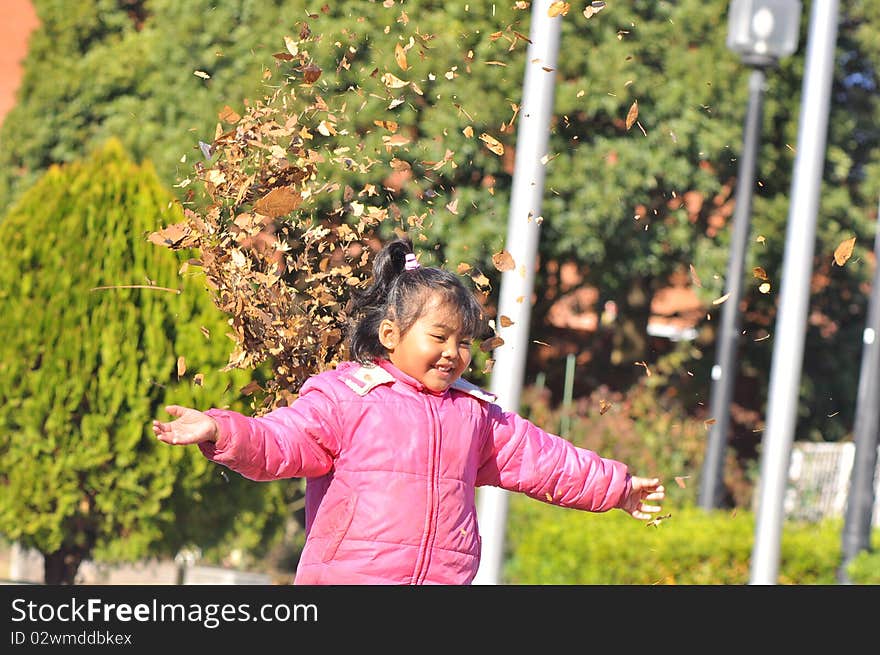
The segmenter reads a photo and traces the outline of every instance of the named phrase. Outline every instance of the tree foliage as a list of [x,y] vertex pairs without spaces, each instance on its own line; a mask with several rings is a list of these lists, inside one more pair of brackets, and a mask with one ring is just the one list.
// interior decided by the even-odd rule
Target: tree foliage
[[87,558],[120,562],[175,552],[184,545],[195,544],[206,549],[239,532],[240,538],[258,541],[278,527],[279,515],[265,511],[281,500],[282,487],[248,485],[238,476],[223,476],[196,451],[158,446],[148,427],[166,404],[243,406],[238,389],[251,376],[239,371],[220,373],[230,344],[225,316],[213,307],[205,292],[203,276],[186,269],[186,252],[176,256],[147,242],[147,233],[181,213],[149,164],[135,165],[117,142],[110,142],[84,161],[51,168],[14,206],[0,225],[0,235],[8,249],[0,267],[0,439],[0,534],[45,555],[47,583],[72,583],[79,563]]

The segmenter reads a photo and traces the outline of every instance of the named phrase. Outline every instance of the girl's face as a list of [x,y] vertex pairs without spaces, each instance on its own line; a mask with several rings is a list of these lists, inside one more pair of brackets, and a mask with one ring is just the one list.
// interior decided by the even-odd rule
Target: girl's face
[[384,319],[379,328],[379,339],[388,352],[388,358],[394,366],[417,380],[433,392],[443,392],[460,377],[471,361],[471,338],[461,334],[461,321],[454,307],[435,296],[428,299],[425,311],[406,333],[402,334],[394,320]]

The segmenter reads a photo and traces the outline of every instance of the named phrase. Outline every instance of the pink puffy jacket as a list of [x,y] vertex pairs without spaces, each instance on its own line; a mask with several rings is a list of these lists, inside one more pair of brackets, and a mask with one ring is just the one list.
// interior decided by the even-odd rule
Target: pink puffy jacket
[[476,518],[475,487],[493,485],[557,505],[602,513],[617,506],[632,487],[626,466],[547,433],[516,414],[502,410],[490,394],[461,379],[444,393],[434,393],[389,363],[381,360],[375,367],[346,362],[305,382],[296,401],[256,419],[232,411],[215,409],[207,411],[219,424],[218,441],[199,444],[204,456],[256,481],[306,476],[306,542],[297,569],[294,584],[469,584],[477,573],[481,544]]

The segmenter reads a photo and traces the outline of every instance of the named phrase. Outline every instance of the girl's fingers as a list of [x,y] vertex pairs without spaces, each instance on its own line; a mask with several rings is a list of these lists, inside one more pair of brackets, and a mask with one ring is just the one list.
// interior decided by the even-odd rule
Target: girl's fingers
[[165,407],[166,412],[175,417],[179,417],[184,413],[185,408],[177,405],[169,405]]

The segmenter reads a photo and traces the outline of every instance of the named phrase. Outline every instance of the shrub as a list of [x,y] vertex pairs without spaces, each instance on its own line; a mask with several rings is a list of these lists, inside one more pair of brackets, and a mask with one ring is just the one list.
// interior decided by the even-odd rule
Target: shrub
[[[655,525],[637,521],[620,511],[598,514],[571,511],[517,496],[511,500],[508,533],[508,558],[503,572],[507,584],[550,584],[715,585],[748,583],[755,526],[754,514],[742,510],[706,512],[692,506],[665,510],[670,516]],[[836,583],[836,571],[840,562],[840,520],[828,520],[818,524],[786,522],[783,532],[778,583],[788,585],[819,585]],[[858,559],[854,572],[858,582],[870,583],[866,556]]]

